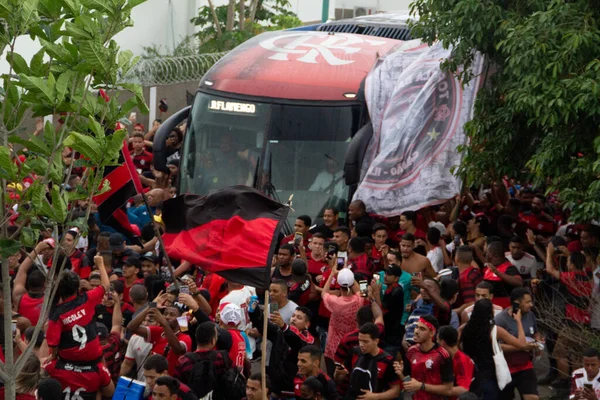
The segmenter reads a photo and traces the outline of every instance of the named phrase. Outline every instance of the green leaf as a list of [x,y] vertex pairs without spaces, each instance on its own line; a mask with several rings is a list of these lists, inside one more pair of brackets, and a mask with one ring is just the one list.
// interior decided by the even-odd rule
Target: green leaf
[[92,137],[75,132],[71,132],[68,137],[64,141],[64,145],[73,149],[81,153],[84,157],[88,158],[95,164],[100,164],[103,157],[101,145]]
[[14,82],[9,82],[5,84],[6,93],[5,96],[4,112],[3,119],[5,125],[9,126],[11,121],[17,114],[15,108],[19,106],[19,100],[20,98],[18,90]]
[[93,9],[109,14],[113,14],[112,13],[113,10],[109,7],[107,5],[108,2],[105,0],[81,0],[81,2],[86,8]]
[[22,56],[17,53],[11,52],[8,56],[7,58],[9,61],[15,73],[18,74],[23,73],[28,75],[30,74],[30,70],[27,64],[27,63]]
[[60,75],[57,81],[55,86],[56,96],[56,103],[58,107],[64,100],[73,76],[73,71],[66,71]]
[[106,150],[107,160],[115,160],[119,157],[119,153],[123,146],[123,142],[126,136],[127,132],[124,128],[120,130],[116,131],[111,135],[106,138],[107,143],[106,146]]
[[50,148],[45,141],[41,138],[37,136],[31,136],[29,140],[23,138],[15,135],[9,138],[9,142],[13,143],[17,143],[22,145],[28,149],[28,150],[44,156],[50,156],[52,152]]
[[1,240],[0,241],[0,255],[3,257],[8,257],[13,255],[19,252],[21,248],[19,242],[15,240],[7,239],[3,239]]
[[95,118],[91,116],[88,117],[89,120],[88,127],[92,132],[96,138],[105,138],[105,130]]
[[0,178],[2,178],[11,181],[15,181],[17,177],[18,170],[16,165],[12,161],[10,153],[8,147],[0,147]]
[[119,68],[123,68],[125,66],[131,61],[133,57],[133,54],[130,50],[126,50],[118,53],[117,63],[119,67]]
[[31,61],[30,66],[31,75],[41,76],[45,76],[46,72],[46,67],[45,69],[44,62],[45,50],[46,49],[42,48],[33,56]]
[[[80,6],[77,0],[60,0],[63,4],[69,11],[72,15],[77,16],[79,15],[81,7]],[[57,3],[59,3],[59,1],[55,0],[50,0]]]
[[89,41],[82,42],[80,49],[80,53],[87,63],[93,65],[95,69],[99,72],[103,74],[110,72],[111,68],[110,59],[110,55],[107,49],[99,43],[91,40]]
[[76,39],[87,40],[93,39],[92,35],[85,30],[78,26],[78,24],[70,23],[72,22],[67,22],[65,28],[67,34],[72,37]]
[[20,15],[21,19],[21,23],[23,27],[27,27],[37,19],[37,12],[38,0],[22,0],[22,7]]
[[54,96],[52,88],[50,88],[45,79],[33,76],[29,76],[24,74],[19,74],[20,79],[20,83],[26,90],[37,92],[38,95],[43,95],[45,99],[48,103],[53,103],[54,99]]
[[40,176],[44,176],[48,170],[49,166],[49,163],[47,159],[42,157],[35,157],[30,160],[29,157],[26,163],[26,167],[31,168],[36,175]]
[[142,114],[148,114],[149,110],[144,98],[143,93],[143,88],[139,85],[126,83],[119,85],[124,89],[134,94],[137,101],[138,108]]
[[129,0],[126,5],[125,8],[130,10],[131,9],[147,1],[145,0]]
[[73,61],[70,53],[65,47],[40,38],[38,39],[48,54],[58,60],[62,62],[68,63]]
[[59,186],[54,185],[52,189],[52,195],[51,193],[52,202],[52,206],[54,210],[56,217],[56,221],[62,224],[66,221],[67,215],[67,203],[64,197],[61,195]]
[[39,13],[42,15],[47,17],[51,19],[58,19],[61,14],[61,6],[60,1],[54,0],[40,0],[39,5]]

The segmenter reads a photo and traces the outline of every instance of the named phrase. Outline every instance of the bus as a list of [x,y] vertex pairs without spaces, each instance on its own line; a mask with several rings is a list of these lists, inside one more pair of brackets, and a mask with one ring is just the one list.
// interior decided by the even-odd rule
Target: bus
[[264,33],[245,42],[227,54],[204,75],[198,86],[192,105],[175,113],[161,125],[154,138],[154,168],[166,172],[169,152],[166,141],[171,130],[185,120],[187,128],[180,156],[179,193],[206,194],[231,185],[248,185],[283,203],[293,194],[293,209],[286,230],[290,230],[294,220],[300,214],[310,215],[318,223],[326,207],[336,207],[343,220],[353,189],[358,182],[361,162],[372,134],[372,129],[364,96],[365,77],[380,58],[410,38],[406,13],[384,13],[347,20],[336,21],[297,29]]

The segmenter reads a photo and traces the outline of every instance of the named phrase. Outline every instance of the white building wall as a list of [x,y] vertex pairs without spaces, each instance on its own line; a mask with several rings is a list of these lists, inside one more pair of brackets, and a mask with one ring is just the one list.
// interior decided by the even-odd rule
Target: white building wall
[[[192,34],[195,28],[189,21],[196,15],[199,7],[209,4],[207,0],[148,0],[133,10],[132,15],[134,26],[127,28],[118,34],[115,39],[122,49],[131,51],[137,55],[142,53],[144,47],[157,46],[164,52],[170,51],[185,37]],[[334,19],[336,8],[352,9],[359,6],[364,7],[372,7],[379,11],[408,10],[410,0],[330,0],[329,18]],[[292,9],[303,22],[315,22],[321,20],[322,8],[322,0],[290,0]],[[40,48],[38,43],[30,40],[29,36],[23,36],[17,40],[16,51],[28,61]],[[6,73],[10,70],[4,55],[0,59],[0,74]],[[216,6],[228,3],[228,0],[213,0]]]

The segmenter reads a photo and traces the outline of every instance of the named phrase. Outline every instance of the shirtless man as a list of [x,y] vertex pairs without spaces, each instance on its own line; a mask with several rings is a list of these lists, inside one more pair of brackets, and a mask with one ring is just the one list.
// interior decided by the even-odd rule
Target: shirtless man
[[410,233],[406,233],[401,238],[400,245],[400,249],[402,257],[402,261],[401,268],[405,271],[411,274],[418,273],[422,273],[424,277],[433,278],[437,276],[437,274],[433,268],[428,258],[414,252],[415,242],[415,236]]

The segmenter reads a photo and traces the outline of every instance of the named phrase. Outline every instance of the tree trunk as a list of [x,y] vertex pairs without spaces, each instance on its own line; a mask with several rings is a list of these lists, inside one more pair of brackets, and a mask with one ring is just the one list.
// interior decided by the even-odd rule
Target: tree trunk
[[208,3],[212,14],[216,32],[218,37],[222,37],[222,32],[221,28],[216,11],[216,10],[212,2],[212,0],[208,0]]
[[245,29],[245,0],[241,0],[240,2],[239,17],[239,29],[240,31],[244,31]]
[[226,29],[226,31],[232,31],[234,26],[235,12],[235,0],[229,0],[227,16]]
[[250,11],[250,15],[248,20],[249,24],[250,24],[254,23],[257,11],[259,0],[252,0]]

